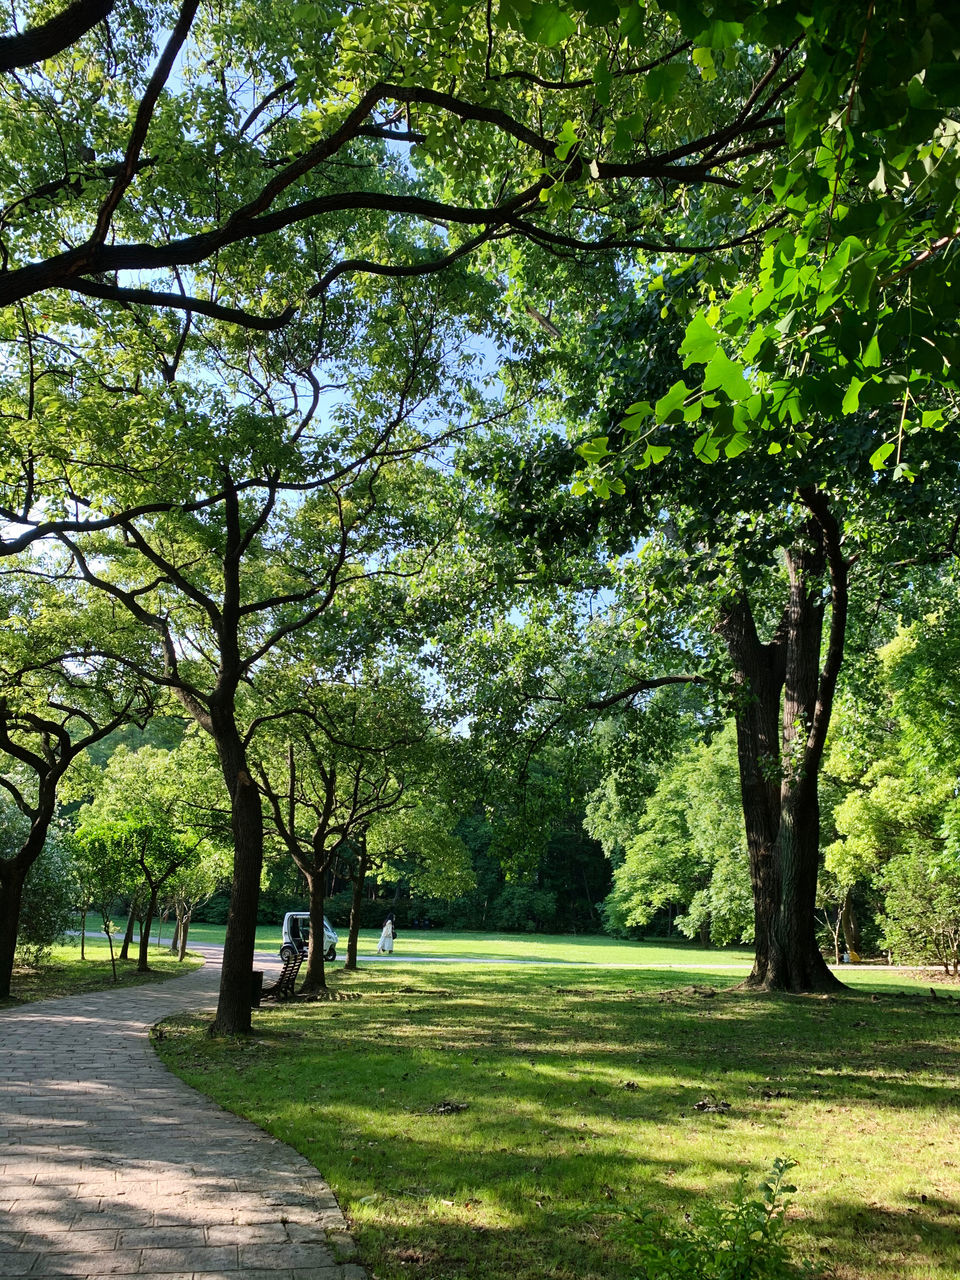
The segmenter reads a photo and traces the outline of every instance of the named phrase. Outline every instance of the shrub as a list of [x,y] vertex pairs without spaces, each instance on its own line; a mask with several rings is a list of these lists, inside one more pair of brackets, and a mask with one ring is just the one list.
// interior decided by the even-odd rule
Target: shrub
[[30,870],[25,883],[21,905],[17,944],[17,957],[20,962],[35,966],[41,963],[54,943],[61,941],[71,925],[74,911],[74,887],[70,860],[57,831],[52,829],[43,851]]
[[[753,1195],[748,1192],[745,1176],[739,1181],[731,1204],[706,1205],[678,1225],[646,1209],[621,1209],[617,1235],[630,1246],[637,1267],[636,1280],[793,1280],[799,1270],[792,1265],[783,1238],[786,1229],[784,1197],[797,1189],[784,1181],[795,1161],[778,1158]],[[799,1274],[812,1274],[812,1263],[802,1263]]]

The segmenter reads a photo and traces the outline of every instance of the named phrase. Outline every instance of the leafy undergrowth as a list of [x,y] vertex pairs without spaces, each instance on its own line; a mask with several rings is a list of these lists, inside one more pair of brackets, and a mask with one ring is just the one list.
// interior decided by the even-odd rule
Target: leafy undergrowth
[[[79,943],[53,947],[50,954],[39,966],[14,966],[11,1001],[1,1003],[13,1004],[60,997],[114,987],[114,983],[107,943],[96,940],[87,940],[85,961],[80,959]],[[181,975],[202,965],[201,958],[188,954],[181,963],[165,949],[151,949],[149,957],[150,971],[145,974],[138,973],[136,957],[125,962],[117,961],[117,986],[130,986],[160,981]]]
[[797,1160],[787,1243],[793,1259],[812,1257],[821,1274],[843,1280],[955,1280],[960,1273],[960,1153],[957,1148],[960,1000],[884,975],[844,997],[762,997],[733,990],[734,975],[507,968],[472,970],[400,965],[331,976],[339,992],[363,992],[363,1000],[296,1004],[258,1012],[252,1038],[210,1041],[200,1020],[170,1020],[158,1050],[175,1071],[231,1109],[249,1117],[308,1156],[333,1185],[357,1238],[362,1260],[379,1280],[488,1278],[492,1280],[628,1280],[644,1274],[642,1258],[620,1231],[624,1211],[656,1215],[668,1239],[729,1203],[741,1174],[754,1184],[780,1155]]

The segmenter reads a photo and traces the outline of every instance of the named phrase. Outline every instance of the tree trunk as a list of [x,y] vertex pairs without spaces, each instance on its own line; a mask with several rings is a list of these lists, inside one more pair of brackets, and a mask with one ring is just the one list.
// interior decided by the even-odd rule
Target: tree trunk
[[[760,644],[748,600],[742,595],[720,621],[742,695],[735,701],[742,794],[755,906],[755,963],[747,985],[768,990],[833,991],[846,989],[825,963],[816,941],[815,897],[820,854],[818,777],[844,645],[848,601],[846,569],[840,550],[840,529],[821,492],[803,489],[798,495],[811,514],[798,545],[785,555],[791,583],[787,605],[773,641]],[[820,672],[824,614],[823,573],[828,570],[831,593],[831,626],[826,658]]]
[[361,850],[353,880],[353,893],[349,924],[347,954],[345,969],[352,971],[357,971],[358,941],[364,885],[369,862],[365,842]]
[[157,908],[157,894],[154,890],[149,898],[144,918],[141,924],[137,971],[143,973],[149,972],[149,959],[148,950],[153,918]]
[[127,924],[118,957],[121,961],[127,961],[129,958],[129,949],[132,943],[137,916],[138,906],[135,898],[131,903]]
[[234,845],[233,878],[224,949],[219,999],[211,1034],[242,1035],[251,1031],[252,978],[257,916],[263,856],[263,817],[259,792],[248,771],[243,743],[230,707],[229,711],[211,712],[212,731],[231,802],[231,822]]
[[846,947],[849,952],[859,954],[861,950],[861,937],[859,923],[853,902],[851,892],[848,890],[844,898],[841,914],[841,924]]
[[192,912],[187,912],[181,921],[178,921],[179,935],[179,943],[178,960],[183,962],[187,949],[188,933]]
[[85,924],[87,912],[85,907],[81,912],[80,948],[81,954],[81,960],[85,961]]
[[118,980],[116,964],[116,957],[113,944],[113,935],[110,926],[112,922],[109,919],[107,913],[107,907],[102,910],[103,928],[108,940],[108,945],[112,969],[113,980],[116,985]]
[[728,648],[738,689],[733,705],[737,733],[740,782],[754,906],[755,964],[746,985],[763,986],[769,963],[769,943],[775,906],[779,896],[778,870],[773,856],[780,820],[780,708],[785,666],[785,648],[780,630],[767,645],[760,641],[747,597],[741,594],[721,620],[720,630]]
[[0,1000],[10,996],[24,884],[31,868],[42,852],[56,808],[57,786],[63,770],[58,767],[39,776],[36,808],[33,813],[29,833],[16,856],[0,859]]
[[180,944],[181,916],[181,911],[178,905],[176,909],[175,920],[172,939],[169,948],[171,954],[178,954]]
[[19,858],[0,861],[0,999],[10,998],[23,888],[28,868],[24,866]]
[[321,869],[318,873],[307,875],[310,912],[310,936],[306,972],[301,988],[301,992],[308,993],[326,990],[324,951],[325,947],[323,918],[325,902],[325,872]]

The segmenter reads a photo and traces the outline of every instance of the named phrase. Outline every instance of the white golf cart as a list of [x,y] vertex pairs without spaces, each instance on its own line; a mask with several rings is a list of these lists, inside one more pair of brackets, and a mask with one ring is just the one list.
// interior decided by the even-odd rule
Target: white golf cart
[[[279,955],[285,961],[299,954],[303,954],[308,950],[310,931],[310,916],[308,912],[288,912],[284,917],[282,929],[282,944]],[[336,957],[336,947],[339,939],[326,917],[324,917],[324,961],[333,961]]]

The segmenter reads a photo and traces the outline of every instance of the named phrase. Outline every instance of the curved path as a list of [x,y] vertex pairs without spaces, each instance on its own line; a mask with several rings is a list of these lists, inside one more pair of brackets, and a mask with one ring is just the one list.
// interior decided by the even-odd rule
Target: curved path
[[0,1011],[0,1278],[135,1276],[147,1280],[366,1280],[366,1271],[348,1260],[354,1247],[335,1198],[314,1167],[295,1151],[200,1095],[166,1070],[149,1047],[148,1027],[170,1013],[216,1006],[221,948],[195,948],[208,954],[205,968],[166,983],[87,994]]

